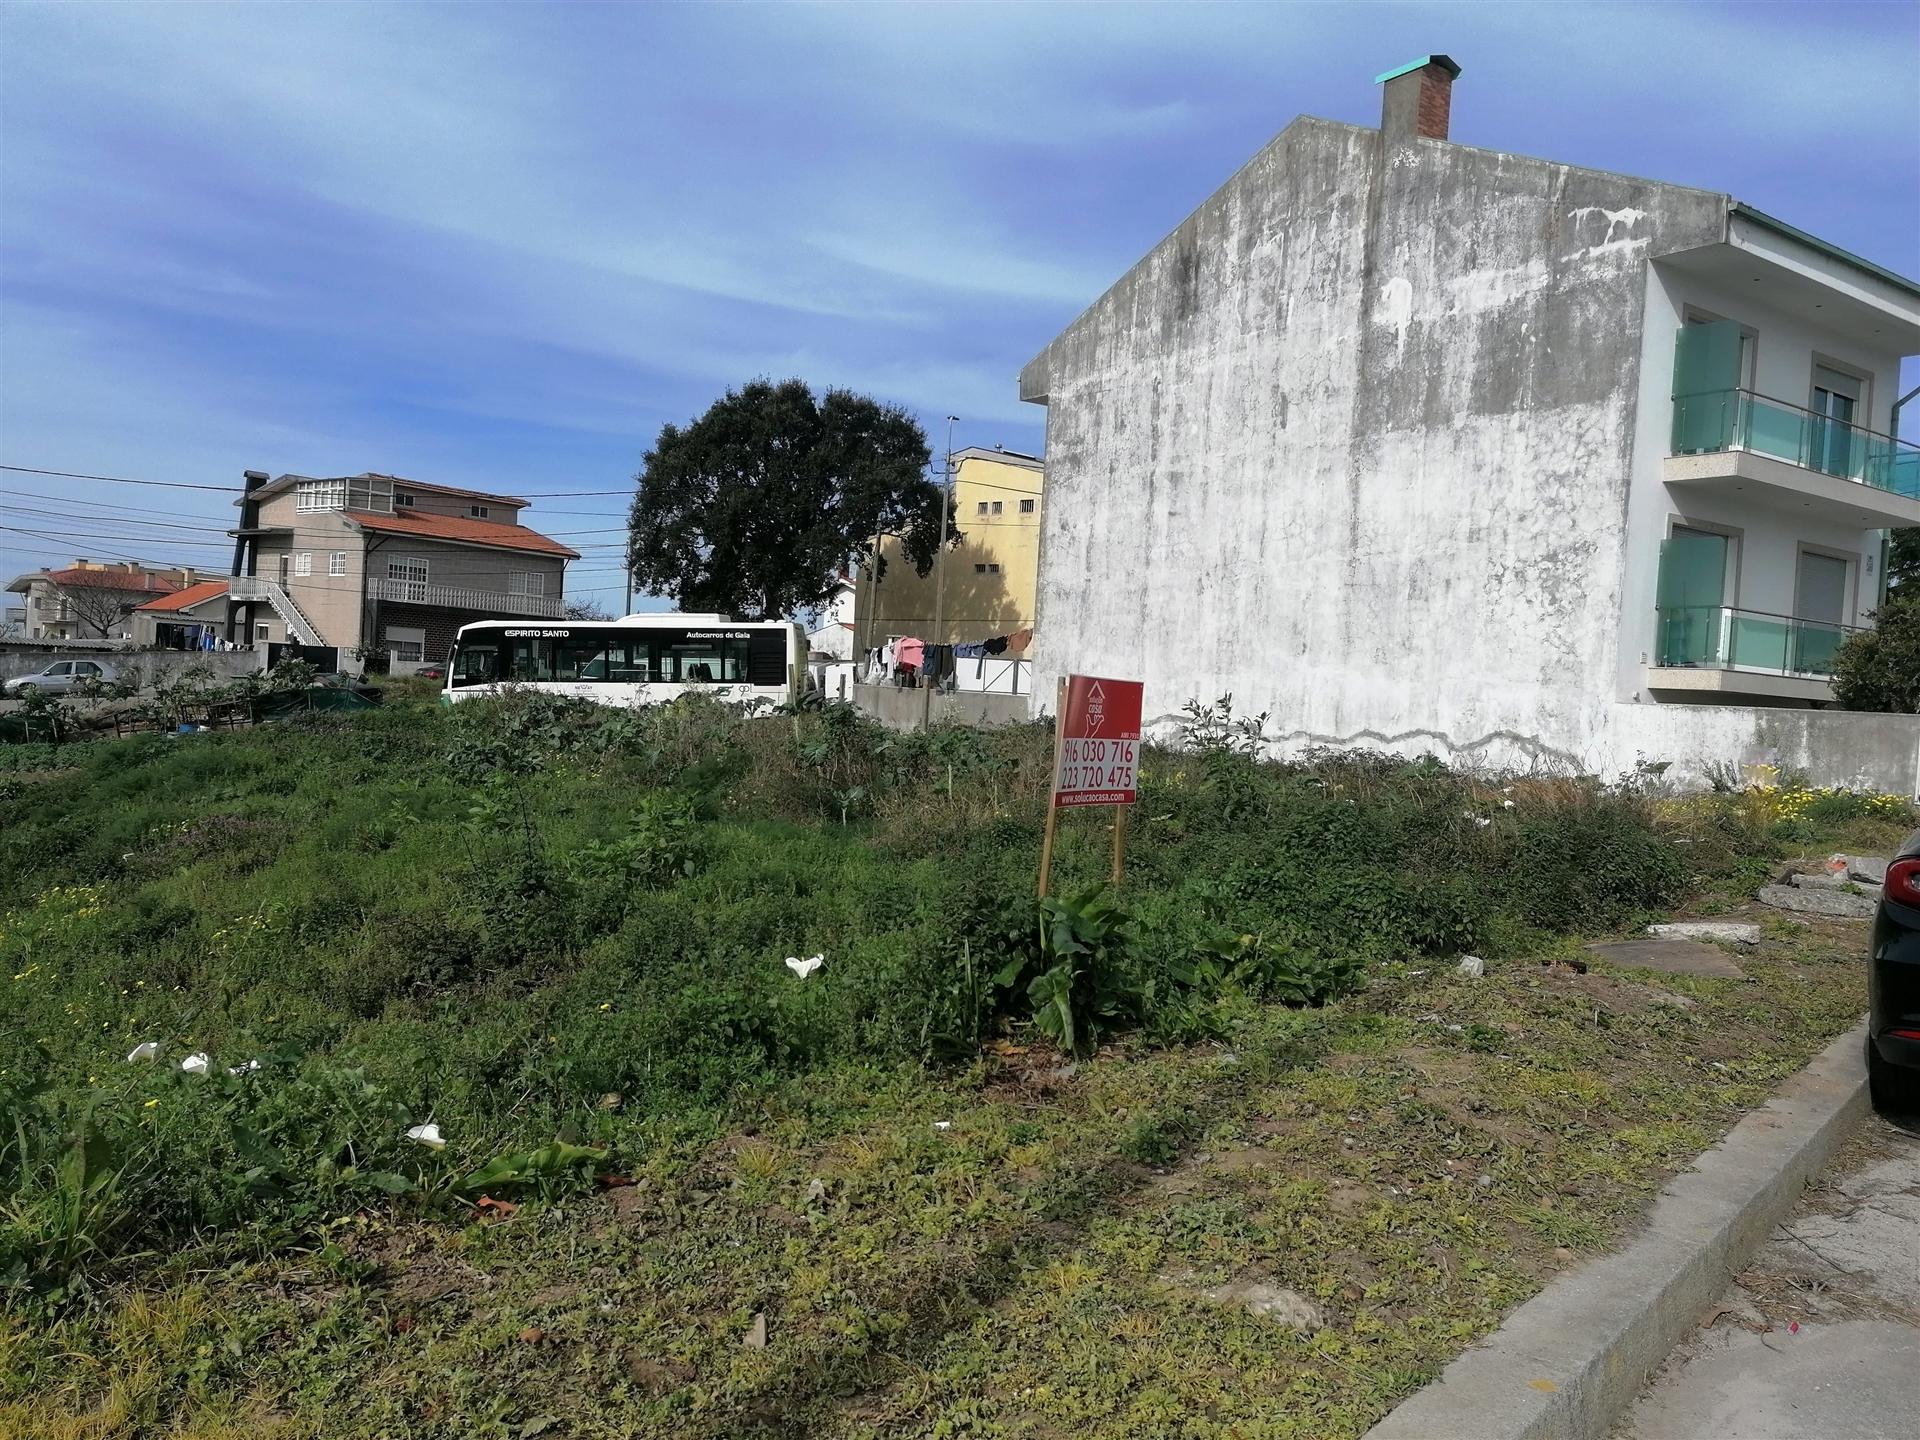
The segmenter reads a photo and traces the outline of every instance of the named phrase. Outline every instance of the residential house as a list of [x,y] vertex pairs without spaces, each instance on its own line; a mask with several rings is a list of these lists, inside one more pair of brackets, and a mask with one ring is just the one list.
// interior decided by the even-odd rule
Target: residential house
[[1920,524],[1920,460],[1890,436],[1901,358],[1920,350],[1920,286],[1726,195],[1451,142],[1452,60],[1430,55],[1385,76],[1379,129],[1297,118],[1022,370],[1021,396],[1047,407],[1047,464],[1054,500],[1043,531],[1035,690],[1066,670],[1141,677],[1163,729],[1187,700],[1231,693],[1241,714],[1271,713],[1269,738],[1281,746],[1369,744],[1457,760],[1623,774],[1645,758],[1697,777],[1717,762],[1795,764],[1824,779],[1915,789],[1920,720],[1834,711],[1827,675],[1840,638],[1870,621],[1882,587],[1882,531]]
[[336,647],[363,659],[380,654],[400,666],[445,659],[458,626],[481,618],[558,618],[563,612],[564,567],[578,552],[521,524],[526,499],[375,474],[325,478],[246,472],[225,624],[229,639]]
[[130,617],[137,606],[156,596],[170,594],[195,581],[193,568],[157,566],[131,560],[106,563],[78,557],[71,566],[22,574],[10,582],[6,590],[24,596],[20,619],[25,640],[126,640],[134,634]]
[[[856,626],[861,650],[878,646],[895,636],[915,636],[933,643],[969,642],[1006,635],[1034,624],[1045,472],[1041,458],[1002,449],[970,448],[955,452],[953,486],[956,522],[963,539],[942,553],[926,575],[918,574],[897,537],[881,538],[881,567],[866,566],[857,581]],[[936,591],[944,583],[941,624],[935,625]]]
[[816,660],[846,662],[853,659],[857,586],[851,575],[842,572],[837,578],[832,594],[819,612],[815,625],[808,632],[809,656]]
[[137,606],[131,614],[131,637],[134,648],[196,650],[213,648],[224,641],[228,580],[220,578],[197,582],[171,594],[159,596]]

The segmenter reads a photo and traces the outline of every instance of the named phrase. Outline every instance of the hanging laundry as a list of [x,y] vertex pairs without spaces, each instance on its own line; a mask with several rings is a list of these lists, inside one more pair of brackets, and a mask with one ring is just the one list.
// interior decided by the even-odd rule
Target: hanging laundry
[[984,642],[969,642],[953,646],[953,652],[956,658],[979,658],[986,654]]
[[1008,648],[1009,642],[1006,636],[992,638],[984,642],[985,653],[991,656],[997,656],[1003,654]]
[[925,644],[921,639],[910,637],[902,637],[894,643],[894,665],[901,667],[917,669],[923,664],[924,658]]
[[1007,637],[1006,652],[1015,655],[1023,654],[1030,647],[1033,636],[1033,631],[1031,627],[1026,627],[1016,631],[1011,635]]

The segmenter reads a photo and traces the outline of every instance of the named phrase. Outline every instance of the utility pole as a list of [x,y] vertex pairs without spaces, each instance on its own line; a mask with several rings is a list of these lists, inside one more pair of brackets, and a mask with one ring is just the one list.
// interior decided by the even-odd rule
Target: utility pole
[[[944,574],[954,480],[952,437],[957,417],[950,415],[946,417],[948,424],[939,547],[936,553],[936,593],[932,643],[945,643],[942,637],[944,622]],[[923,707],[921,726],[923,731],[930,729],[930,719],[932,688],[925,674],[926,667],[923,659],[922,673]]]

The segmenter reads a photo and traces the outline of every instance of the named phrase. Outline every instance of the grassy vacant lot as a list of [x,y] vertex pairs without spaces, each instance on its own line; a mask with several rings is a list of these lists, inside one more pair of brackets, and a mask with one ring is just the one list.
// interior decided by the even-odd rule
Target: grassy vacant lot
[[[1219,710],[1197,717],[1187,750],[1149,756],[1124,889],[1098,897],[1106,835],[1089,816],[1067,825],[1055,874],[1065,900],[1041,911],[1029,897],[1051,744],[1041,730],[890,738],[838,712],[750,720],[705,703],[634,715],[516,700],[443,712],[404,693],[382,711],[213,735],[0,750],[0,1436],[1062,1435],[1331,1436],[1355,1434],[1557,1269],[1604,1244],[1656,1184],[1861,1010],[1858,933],[1775,918],[1740,982],[1581,969],[1577,942],[1679,907],[1727,909],[1785,852],[1889,844],[1906,807],[1857,797],[1754,794],[1659,802],[1637,781],[1475,781],[1435,766],[1327,754],[1288,767],[1253,762]],[[1257,1285],[1286,1289],[1278,1315],[1248,1312]],[[1488,957],[1484,979],[1455,972],[1465,951]],[[824,955],[805,980],[783,961]],[[444,1149],[405,1136],[432,1122]]]

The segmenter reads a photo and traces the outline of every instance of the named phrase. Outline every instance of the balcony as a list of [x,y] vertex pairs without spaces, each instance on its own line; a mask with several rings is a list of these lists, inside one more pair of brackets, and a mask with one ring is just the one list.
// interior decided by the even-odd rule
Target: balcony
[[1656,690],[1710,692],[1813,701],[1831,700],[1830,682],[1836,651],[1858,627],[1722,606],[1684,606],[1659,609],[1656,665],[1648,670],[1648,688]]
[[391,578],[369,580],[369,593],[375,599],[453,609],[477,611],[492,615],[561,618],[565,612],[562,598],[493,591]]
[[1757,502],[1791,510],[1819,509],[1867,528],[1920,526],[1920,447],[1740,388],[1678,395],[1673,400],[1672,453],[1662,468],[1667,484],[1741,491]]

